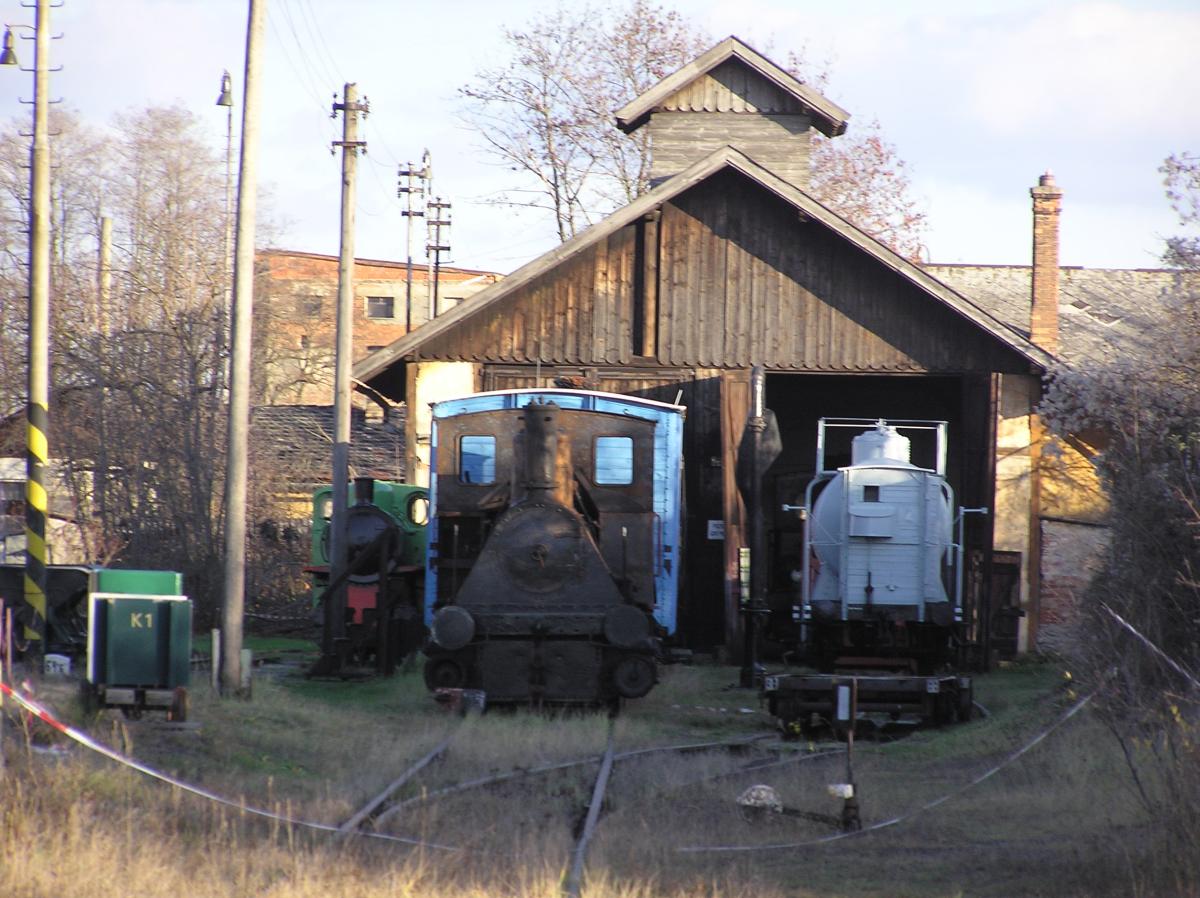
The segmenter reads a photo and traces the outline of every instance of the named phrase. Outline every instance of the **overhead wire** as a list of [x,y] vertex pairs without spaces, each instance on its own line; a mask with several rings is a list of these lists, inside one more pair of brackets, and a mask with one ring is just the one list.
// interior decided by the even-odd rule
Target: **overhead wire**
[[336,74],[342,68],[334,58],[324,37],[323,32],[308,0],[300,0],[302,19],[310,35],[314,37],[314,45],[318,45],[328,64],[328,72],[337,80]]
[[[297,65],[288,48],[288,43],[272,16],[268,14],[268,24],[272,31],[288,66],[296,76],[296,83],[303,87],[309,98],[313,100],[320,111],[321,116],[327,123],[331,121],[328,117],[325,104],[316,85],[307,77],[303,67]],[[328,130],[328,123],[325,129],[320,128],[314,120],[313,125],[317,130],[322,141],[328,141],[336,138],[333,131]]]
[[[326,39],[310,0],[296,0],[295,9],[291,0],[280,0],[281,20],[269,15],[268,20],[290,67],[303,87],[316,99],[324,114],[325,106],[314,78],[325,77],[338,84],[337,72],[344,70],[335,57]],[[389,215],[389,203],[399,204],[395,184],[381,176],[379,168],[386,168],[390,176],[401,166],[401,158],[388,143],[382,129],[374,129],[364,122],[363,127],[366,144],[379,147],[374,157],[364,150],[366,166],[379,191],[361,191],[357,199],[357,213],[370,218],[380,218]],[[299,56],[300,64],[293,60],[288,44],[294,47]],[[369,199],[383,196],[381,203]],[[336,141],[338,136],[334,132],[329,139]],[[319,70],[319,75],[314,76],[313,69]],[[385,161],[378,161],[378,155],[382,155]]]
[[[299,0],[298,9],[294,14],[290,0],[282,0],[280,9],[292,41],[301,59],[311,61],[313,66],[321,70],[321,75],[334,83],[338,83],[336,72],[341,70],[322,34],[321,29],[311,6]],[[385,156],[392,157],[392,165],[379,162],[364,150],[365,161],[369,163],[367,169],[379,188],[383,197],[394,198],[395,185],[384,182],[376,168],[381,166],[392,169],[400,165],[395,154],[380,133],[371,133],[368,145],[377,141],[381,145]],[[365,200],[371,193],[361,192],[357,199],[357,213],[372,218],[384,217],[388,212],[386,198],[381,206]],[[312,87],[312,74],[305,68],[305,83]],[[292,62],[290,54],[286,54],[293,71],[299,71]],[[276,26],[276,34],[283,40],[280,27]],[[297,27],[296,19],[301,21],[301,28]],[[302,29],[306,36],[301,35]]]

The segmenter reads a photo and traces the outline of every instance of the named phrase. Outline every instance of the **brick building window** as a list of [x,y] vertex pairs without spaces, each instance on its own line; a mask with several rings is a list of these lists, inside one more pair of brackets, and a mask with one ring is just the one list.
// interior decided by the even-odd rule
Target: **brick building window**
[[368,296],[366,299],[366,317],[372,319],[391,319],[395,317],[394,313],[395,309],[395,301],[394,297],[386,296]]

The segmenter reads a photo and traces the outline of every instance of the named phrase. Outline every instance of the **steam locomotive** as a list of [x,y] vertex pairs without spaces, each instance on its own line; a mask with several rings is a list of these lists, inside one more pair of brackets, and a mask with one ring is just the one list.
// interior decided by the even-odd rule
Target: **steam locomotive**
[[[337,634],[325,633],[322,643],[330,646],[338,660],[337,666],[374,664],[381,672],[390,673],[400,659],[418,650],[425,633],[421,617],[423,567],[429,502],[426,488],[364,477],[355,479],[353,496],[347,512],[347,571],[343,602],[338,602],[343,618]],[[337,599],[330,589],[330,543],[332,508],[332,488],[327,486],[316,490],[313,497],[311,563],[305,570],[311,575],[314,607],[323,612],[324,603]],[[321,614],[326,629],[337,624],[329,615]]]
[[467,688],[485,691],[488,703],[603,704],[644,696],[657,682],[656,658],[662,638],[675,632],[680,552],[680,514],[683,407],[628,396],[584,391],[547,389],[489,392],[433,404],[431,487],[432,509],[426,570],[426,684],[431,688]]

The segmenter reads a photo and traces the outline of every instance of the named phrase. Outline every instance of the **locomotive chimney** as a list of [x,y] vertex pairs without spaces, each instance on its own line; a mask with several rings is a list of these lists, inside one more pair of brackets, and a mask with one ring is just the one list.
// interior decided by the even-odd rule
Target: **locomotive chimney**
[[525,432],[525,448],[524,487],[528,490],[550,490],[554,488],[557,450],[557,438],[555,419],[558,408],[554,403],[540,404],[531,401],[526,407],[524,416]]
[[354,489],[355,503],[359,505],[373,504],[374,494],[374,479],[370,477],[356,477],[354,480]]
[[1039,178],[1039,185],[1030,189],[1033,203],[1032,295],[1030,329],[1030,338],[1033,343],[1051,353],[1057,354],[1059,346],[1058,302],[1059,298],[1059,225],[1062,191],[1056,184],[1052,173],[1048,171]]

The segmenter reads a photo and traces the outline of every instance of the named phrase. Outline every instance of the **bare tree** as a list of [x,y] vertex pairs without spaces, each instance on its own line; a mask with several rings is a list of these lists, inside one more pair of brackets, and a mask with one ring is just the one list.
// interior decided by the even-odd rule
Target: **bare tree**
[[1184,152],[1168,157],[1159,170],[1163,174],[1168,198],[1179,217],[1184,233],[1168,238],[1164,261],[1170,265],[1192,270],[1200,269],[1200,237],[1195,233],[1200,224],[1200,154]]
[[[124,564],[183,570],[202,615],[210,610],[214,584],[208,582],[220,552],[220,476],[223,454],[223,375],[226,350],[222,245],[223,160],[205,141],[195,117],[178,107],[148,109],[121,115],[111,133],[89,128],[71,117],[61,118],[55,143],[52,291],[52,453],[74,491],[77,524],[92,561],[109,561],[117,553]],[[0,248],[0,275],[23,284],[25,259],[7,251],[22,246],[25,194],[20,182],[21,143],[14,129],[0,138]],[[111,296],[102,305],[97,284],[99,218],[102,211],[114,220]],[[17,331],[7,319],[2,337]]]
[[[1136,358],[1120,356],[1084,369],[1055,371],[1040,412],[1053,431],[1064,437],[1083,432],[1098,433],[1104,450],[1095,458],[1110,505],[1111,546],[1098,573],[1079,598],[1081,621],[1069,660],[1080,677],[1105,686],[1097,704],[1104,720],[1120,743],[1140,797],[1164,834],[1157,858],[1173,878],[1171,891],[1194,894],[1200,871],[1193,860],[1200,840],[1200,744],[1194,736],[1200,723],[1200,691],[1193,683],[1200,669],[1200,430],[1200,279],[1196,238],[1186,234],[1168,240],[1165,260],[1180,267],[1173,291],[1145,317],[1146,344],[1154,347],[1154,354]],[[1164,162],[1168,197],[1186,228],[1195,224],[1200,206],[1198,157],[1181,154]]]
[[478,130],[488,149],[502,163],[532,179],[537,186],[531,191],[512,190],[501,201],[514,205],[548,210],[554,215],[560,240],[566,240],[588,222],[585,193],[596,168],[595,152],[587,137],[587,111],[581,104],[577,81],[588,71],[592,47],[590,17],[574,17],[561,6],[525,31],[504,29],[504,37],[514,56],[505,68],[479,71],[475,87],[462,87],[461,94],[472,102],[466,119]]
[[596,190],[609,204],[628,204],[649,189],[650,150],[648,129],[641,129],[631,135],[624,134],[612,125],[612,112],[646,90],[708,48],[711,42],[707,34],[697,29],[678,12],[643,0],[633,0],[626,11],[616,11],[609,25],[600,24],[599,43],[595,49],[593,89],[583,94],[594,130],[598,170],[603,174]]
[[592,222],[595,216],[646,191],[649,161],[647,135],[626,138],[611,124],[611,112],[702,51],[707,39],[689,27],[679,14],[643,0],[633,0],[628,7],[615,11],[560,5],[522,30],[504,29],[503,36],[511,57],[500,67],[480,69],[473,83],[459,91],[467,101],[463,119],[478,131],[488,151],[506,166],[526,176],[532,188],[509,190],[499,201],[514,205],[545,210],[553,214],[560,239],[565,241]]
[[[712,40],[678,12],[645,0],[633,0],[626,6],[599,11],[594,7],[570,7],[562,4],[521,30],[504,30],[504,43],[510,57],[501,65],[480,70],[472,84],[459,90],[466,103],[462,117],[479,132],[487,150],[504,165],[523,175],[528,188],[513,188],[498,201],[543,210],[553,214],[560,240],[567,240],[597,217],[633,200],[649,188],[650,145],[646,128],[627,136],[613,126],[611,113],[704,51]],[[833,140],[816,137],[810,191],[820,200],[909,259],[922,254],[926,215],[913,198],[906,166],[875,121],[859,132]],[[830,79],[828,63],[810,64],[806,47],[788,54],[787,66],[794,75],[824,92]]]
[[812,177],[809,190],[820,201],[901,255],[919,262],[925,250],[924,239],[928,216],[912,196],[906,163],[899,157],[895,147],[884,139],[879,123],[874,120],[866,127],[832,140],[819,134],[814,137]]

